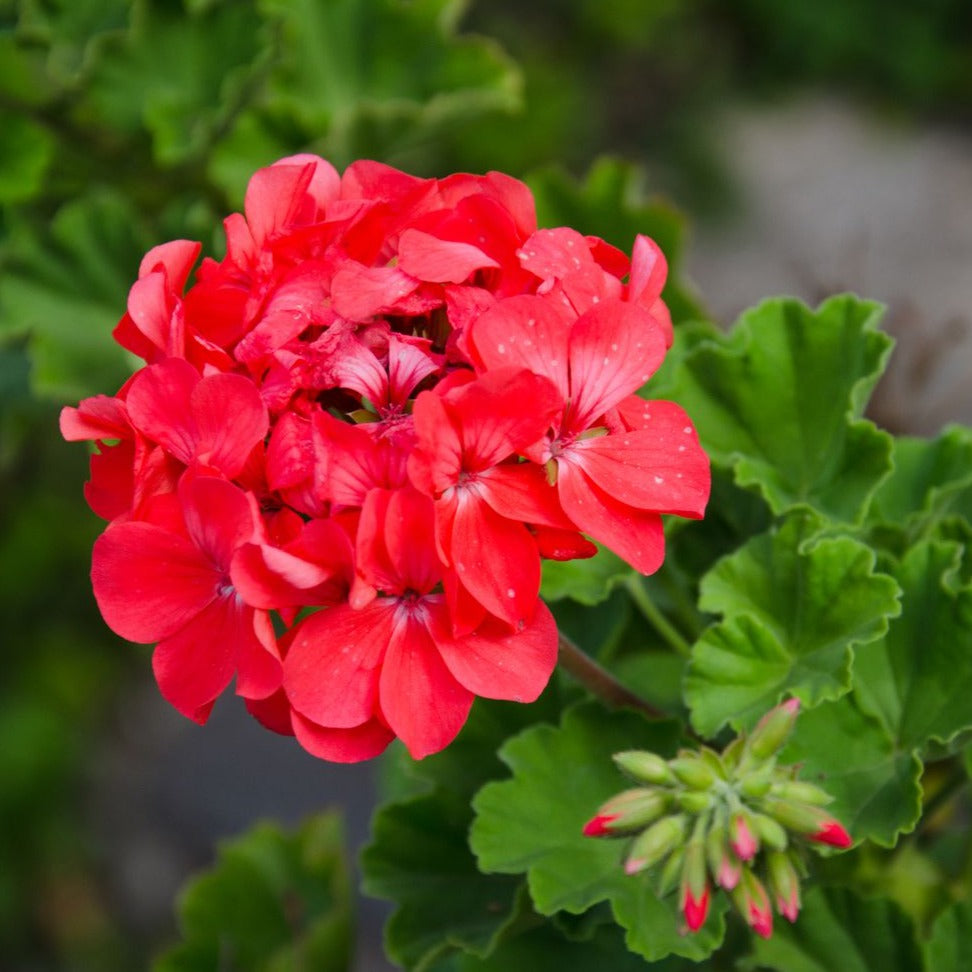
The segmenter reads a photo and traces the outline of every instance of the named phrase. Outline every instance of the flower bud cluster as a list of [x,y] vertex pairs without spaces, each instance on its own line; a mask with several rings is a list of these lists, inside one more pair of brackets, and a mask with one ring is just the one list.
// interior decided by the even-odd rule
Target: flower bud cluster
[[684,750],[668,761],[651,752],[627,751],[613,756],[620,769],[639,785],[609,799],[583,829],[586,836],[632,837],[623,865],[629,875],[655,868],[661,896],[678,889],[680,910],[690,932],[700,930],[707,918],[713,893],[721,887],[747,923],[759,936],[770,937],[774,909],[793,923],[800,909],[800,879],[806,872],[803,854],[813,844],[847,848],[853,843],[848,833],[823,807],[833,800],[821,787],[796,779],[798,767],[777,765],[777,756],[794,727],[800,702],[791,698],[767,713],[750,734],[737,737],[721,754],[705,746],[696,751]]

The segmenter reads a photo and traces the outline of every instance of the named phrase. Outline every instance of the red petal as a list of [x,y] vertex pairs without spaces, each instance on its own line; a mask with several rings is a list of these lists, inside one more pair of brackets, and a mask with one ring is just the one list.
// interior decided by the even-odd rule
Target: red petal
[[477,481],[480,493],[494,510],[509,519],[566,530],[574,530],[575,526],[563,511],[557,489],[548,482],[544,469],[535,463],[500,464],[477,475]]
[[469,339],[482,365],[489,370],[509,365],[516,365],[548,378],[558,390],[563,400],[568,398],[568,342],[571,326],[571,318],[561,306],[547,299],[531,295],[522,295],[503,300],[484,312],[470,327]]
[[566,450],[563,459],[580,469],[605,492],[619,502],[643,510],[671,513],[687,517],[702,518],[710,491],[710,462],[693,435],[684,434],[685,419],[676,417],[674,425],[659,422],[657,427],[638,432],[620,433],[577,441]]
[[197,436],[196,423],[190,403],[193,390],[202,380],[195,368],[183,359],[171,358],[146,367],[135,376],[129,388],[126,402],[129,415],[134,426],[149,438],[160,444],[171,454],[188,465],[195,455]]
[[235,478],[243,468],[255,445],[263,441],[268,429],[268,414],[259,392],[251,380],[240,375],[218,374],[203,379],[193,390],[191,404],[197,431],[196,457],[222,471],[228,478]]
[[182,714],[200,723],[205,722],[213,702],[229,684],[235,673],[238,651],[239,620],[231,598],[216,599],[179,631],[159,642],[153,655],[153,670],[162,695]]
[[579,432],[588,429],[600,415],[640,388],[660,365],[666,352],[665,338],[656,321],[639,307],[618,301],[602,301],[578,319],[570,333],[570,379],[572,406],[566,424],[571,430]]
[[348,729],[325,728],[303,717],[297,712],[292,712],[291,716],[294,733],[302,747],[316,757],[334,762],[347,763],[356,762],[372,758],[380,754],[394,737],[393,733],[376,719]]
[[284,686],[293,708],[303,716],[322,726],[349,729],[368,721],[375,712],[380,664],[392,637],[395,621],[393,600],[382,598],[359,610],[344,605],[319,611],[305,618],[294,631],[284,664]]
[[350,260],[342,264],[342,268],[335,274],[332,283],[332,295],[333,307],[338,314],[351,321],[366,320],[381,312],[387,312],[403,299],[415,291],[419,282],[413,277],[395,267],[367,267]]
[[650,574],[660,567],[664,558],[664,537],[661,517],[656,513],[639,510],[618,502],[597,487],[578,469],[567,462],[559,462],[558,487],[564,509],[581,530],[619,555],[641,573]]
[[533,702],[546,686],[557,662],[558,636],[556,624],[548,608],[538,599],[531,623],[512,635],[506,626],[489,620],[473,633],[454,639],[441,619],[436,619],[432,633],[444,661],[459,683],[477,695],[488,698],[525,702]]
[[265,728],[282,735],[293,736],[294,732],[291,723],[291,709],[285,693],[281,688],[264,699],[245,699],[246,708],[255,719]]
[[401,234],[399,245],[399,266],[405,273],[424,281],[439,283],[461,283],[477,270],[489,267],[498,268],[499,264],[481,250],[468,243],[445,240],[415,229],[409,228]]
[[561,395],[550,380],[517,367],[504,367],[490,371],[449,393],[447,403],[461,431],[465,471],[476,471],[488,468],[527,448],[545,435],[555,417],[560,414],[563,404]]
[[110,526],[94,543],[91,575],[95,597],[105,621],[113,631],[128,640],[145,643],[167,637],[182,628],[216,598],[221,576],[188,539],[151,524],[142,522],[127,522]]
[[413,758],[418,759],[441,750],[453,740],[465,722],[473,701],[473,694],[457,682],[445,664],[427,629],[420,620],[410,617],[389,646],[381,673],[380,686],[381,710],[389,725],[405,744]]
[[[266,698],[279,689],[282,682],[282,667],[278,655],[271,620],[266,611],[255,611],[234,595],[225,599],[231,603],[233,615],[226,620],[234,624],[236,631],[235,640],[238,647],[237,662],[236,694],[246,698]],[[231,633],[228,623],[223,635],[229,637]]]
[[188,533],[199,549],[223,575],[228,575],[233,555],[238,547],[247,542],[258,542],[261,538],[258,530],[259,520],[252,496],[227,481],[210,476],[192,476],[188,472],[180,482],[179,496]]
[[501,517],[473,491],[460,491],[446,551],[461,584],[491,613],[516,628],[530,619],[536,605],[540,582],[540,560],[536,545],[525,524]]
[[310,184],[315,172],[315,165],[306,163],[297,165],[277,164],[261,169],[251,177],[246,190],[244,207],[247,223],[257,246],[262,246],[266,241],[292,226],[294,218],[303,205],[305,192]]
[[124,403],[117,398],[104,395],[99,395],[81,401],[77,408],[64,407],[60,413],[59,426],[63,438],[68,441],[75,441],[118,438],[128,439],[133,434]]

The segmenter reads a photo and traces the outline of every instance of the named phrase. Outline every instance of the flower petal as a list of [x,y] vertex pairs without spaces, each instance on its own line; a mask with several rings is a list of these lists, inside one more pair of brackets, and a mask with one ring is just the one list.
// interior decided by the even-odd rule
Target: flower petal
[[446,666],[429,632],[420,619],[410,616],[401,626],[388,648],[380,678],[380,698],[381,710],[389,725],[405,744],[413,758],[418,759],[441,750],[453,740],[465,722],[473,701],[473,694],[457,681]]
[[556,664],[558,651],[558,634],[555,620],[546,605],[538,599],[531,622],[516,633],[510,633],[506,626],[491,619],[470,634],[457,638],[452,637],[447,625],[438,616],[431,630],[444,662],[460,684],[478,696],[522,702],[533,702],[546,686]]
[[110,628],[122,637],[135,642],[148,643],[170,636],[183,627],[216,598],[220,581],[219,573],[188,539],[150,523],[131,521],[110,526],[94,543],[91,575],[95,597],[103,617]]
[[394,600],[380,598],[359,610],[343,605],[319,611],[305,618],[293,632],[284,663],[284,686],[294,710],[321,726],[348,729],[364,723],[374,715],[378,688],[378,670],[394,629]]
[[328,728],[320,726],[295,711],[291,715],[294,734],[302,747],[314,756],[331,762],[350,763],[370,759],[380,754],[394,738],[394,733],[376,719],[351,728]]

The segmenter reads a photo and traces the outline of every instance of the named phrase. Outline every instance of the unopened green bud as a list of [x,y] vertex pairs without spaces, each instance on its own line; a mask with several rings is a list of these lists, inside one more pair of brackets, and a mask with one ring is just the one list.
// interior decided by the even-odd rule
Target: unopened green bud
[[756,799],[768,794],[773,784],[772,766],[765,766],[764,770],[746,775],[737,784],[738,792],[742,795],[751,799]]
[[825,806],[833,801],[833,797],[824,790],[813,784],[801,781],[791,780],[775,782],[771,788],[772,795],[779,798],[817,806]]
[[715,782],[716,776],[712,769],[704,762],[696,756],[686,756],[671,760],[668,765],[679,781],[695,790],[709,790]]
[[625,865],[626,873],[633,874],[651,867],[658,863],[678,846],[684,839],[686,828],[686,818],[682,815],[666,817],[656,822],[634,840]]
[[676,800],[680,809],[690,814],[697,815],[709,809],[712,804],[712,796],[708,791],[694,790],[682,790],[677,793]]
[[789,855],[774,850],[767,855],[767,863],[769,890],[778,911],[791,922],[795,921],[801,905],[799,876]]
[[751,818],[753,828],[761,843],[776,851],[782,851],[786,849],[788,841],[787,832],[781,824],[772,818],[764,814],[754,813]]
[[793,801],[773,798],[764,800],[761,805],[762,809],[774,818],[787,829],[800,834],[816,834],[832,819],[818,807]]
[[663,815],[671,804],[671,797],[669,793],[647,788],[641,788],[624,792],[606,802],[599,811],[599,815],[614,817],[604,826],[612,832],[624,833],[640,830]]
[[768,712],[760,721],[750,735],[747,742],[747,749],[758,761],[770,758],[783,746],[793,729],[799,710],[799,699],[791,698]]
[[614,754],[613,759],[620,769],[635,780],[654,785],[675,785],[676,779],[667,762],[657,754],[645,751],[627,751]]
[[741,736],[737,736],[723,751],[721,755],[722,762],[730,773],[738,766],[744,750],[745,739]]
[[703,746],[699,751],[699,756],[712,771],[716,778],[725,780],[729,779],[727,769],[720,755],[709,747]]
[[683,865],[685,858],[685,847],[678,847],[671,853],[662,870],[658,880],[657,889],[659,897],[665,896],[675,889],[681,879]]

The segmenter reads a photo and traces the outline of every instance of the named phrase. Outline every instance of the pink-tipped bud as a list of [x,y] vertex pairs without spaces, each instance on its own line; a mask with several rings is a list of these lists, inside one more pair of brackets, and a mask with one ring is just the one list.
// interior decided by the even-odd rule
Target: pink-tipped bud
[[584,836],[598,837],[603,836],[612,836],[613,832],[606,826],[618,818],[618,814],[597,814],[584,825],[582,832]]
[[741,861],[749,861],[754,858],[759,848],[758,842],[749,825],[744,813],[736,811],[730,819],[729,830],[729,840],[732,848]]
[[786,853],[772,852],[768,855],[767,862],[770,888],[777,911],[792,923],[796,920],[801,904],[800,898],[799,877],[791,859]]
[[732,892],[732,900],[748,925],[761,937],[769,938],[772,933],[773,920],[766,889],[750,870],[745,869],[740,882]]
[[695,932],[704,924],[708,913],[710,894],[706,873],[706,855],[701,833],[691,839],[686,847],[680,890],[680,906],[690,931]]
[[771,710],[763,717],[749,736],[747,747],[750,753],[758,760],[770,759],[783,745],[794,728],[800,705],[798,698],[791,698]]
[[729,847],[726,832],[724,826],[716,826],[709,831],[706,837],[706,854],[710,873],[716,884],[726,890],[732,890],[739,881],[741,866],[740,861]]
[[682,901],[682,910],[688,929],[692,932],[697,932],[705,923],[708,913],[710,901],[710,890],[707,884],[699,896],[695,897],[690,889],[685,890]]
[[853,840],[849,834],[837,820],[830,818],[819,831],[810,835],[810,839],[842,849],[851,847]]

